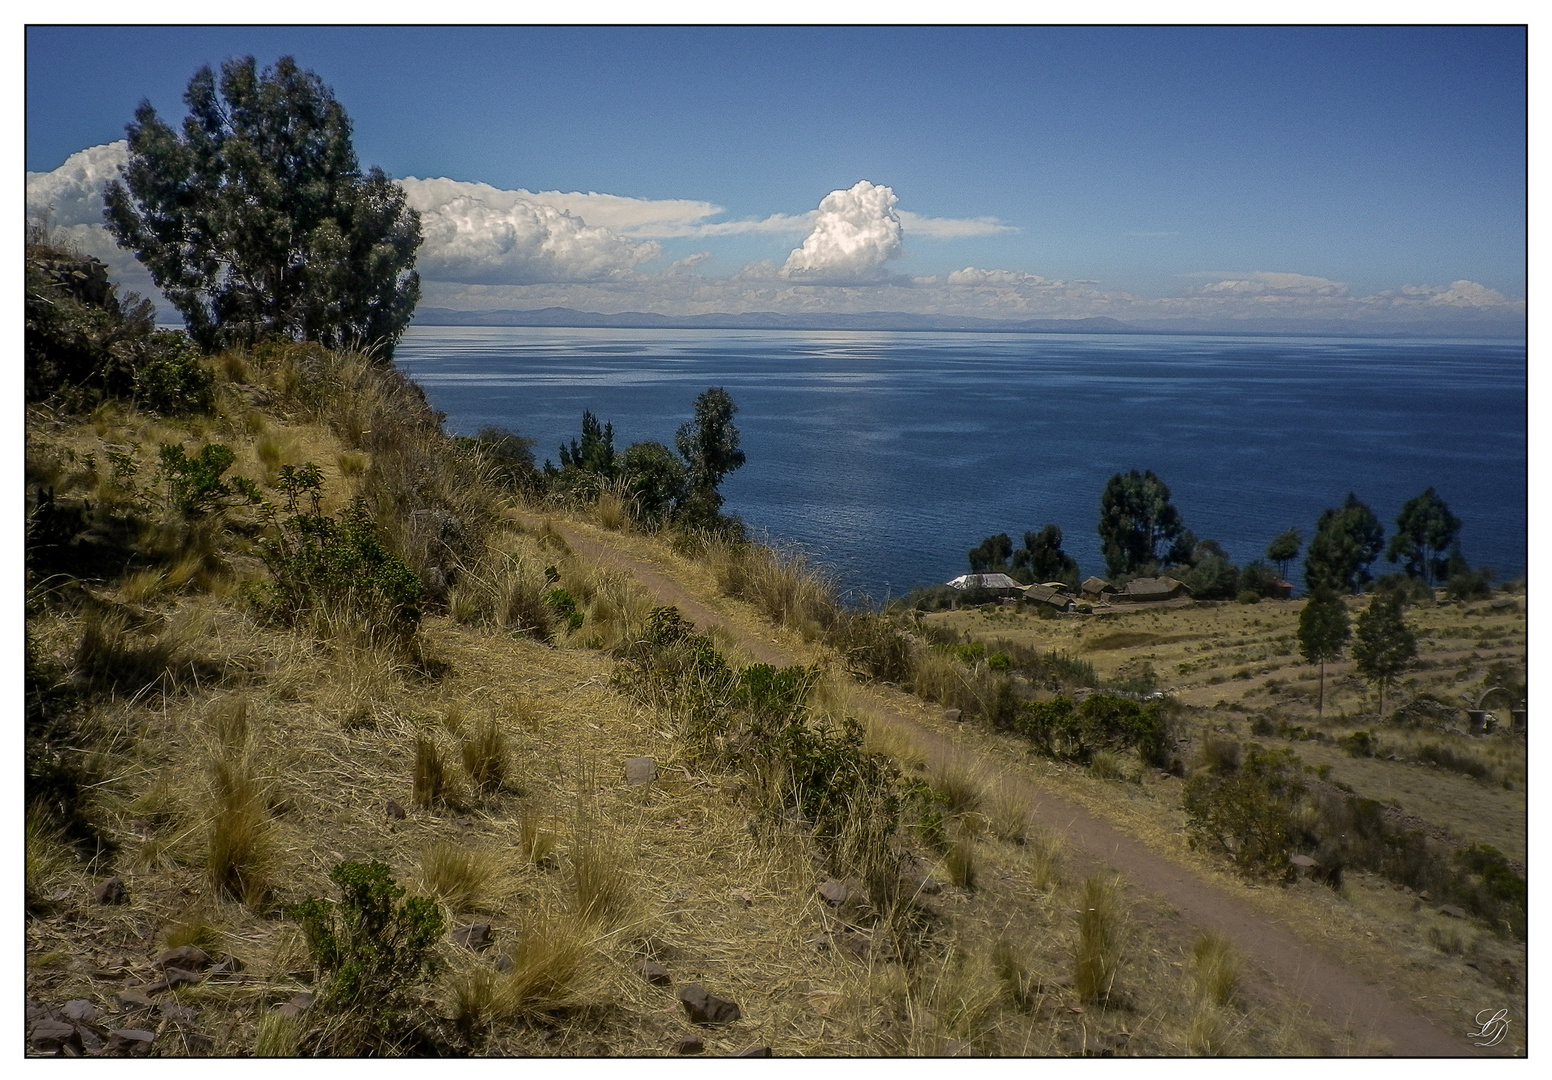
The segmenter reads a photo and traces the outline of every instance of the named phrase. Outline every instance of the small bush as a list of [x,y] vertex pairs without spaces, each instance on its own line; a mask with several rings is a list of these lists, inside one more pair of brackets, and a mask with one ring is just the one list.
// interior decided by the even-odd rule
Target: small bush
[[1424,743],[1417,748],[1417,757],[1419,761],[1430,764],[1477,779],[1486,779],[1492,776],[1492,768],[1471,754],[1456,751],[1447,746],[1436,743]]
[[213,374],[200,362],[198,350],[181,331],[154,331],[144,345],[134,378],[134,394],[137,405],[147,410],[167,415],[208,412],[212,404]]
[[223,479],[224,474],[236,460],[236,455],[227,445],[217,443],[203,445],[193,458],[188,457],[181,444],[160,444],[160,476],[167,489],[168,504],[186,517],[193,518],[221,511],[234,506],[259,504],[262,500],[257,488],[247,479],[240,477]]
[[1372,731],[1360,729],[1352,732],[1338,740],[1338,744],[1350,755],[1354,757],[1375,757],[1378,750],[1378,743]]
[[329,874],[343,898],[335,903],[312,898],[293,908],[293,916],[300,922],[320,980],[316,1009],[322,1021],[303,1042],[312,1053],[342,1056],[404,1052],[411,1049],[424,1021],[414,992],[435,971],[433,948],[445,928],[443,917],[432,899],[404,896],[404,889],[394,883],[385,864],[341,862]]
[[1190,829],[1195,837],[1213,843],[1245,871],[1269,874],[1286,874],[1294,840],[1294,809],[1305,789],[1298,766],[1298,758],[1289,750],[1274,752],[1249,744],[1241,767],[1229,774],[1201,772],[1187,779],[1181,797]]
[[1249,605],[1258,604],[1261,599],[1260,593],[1250,590],[1239,592],[1237,599],[1237,603],[1245,605]]

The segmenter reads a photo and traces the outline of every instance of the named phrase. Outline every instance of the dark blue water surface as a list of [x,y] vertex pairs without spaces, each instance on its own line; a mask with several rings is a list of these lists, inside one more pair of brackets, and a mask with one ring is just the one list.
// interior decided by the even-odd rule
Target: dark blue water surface
[[1464,523],[1460,538],[1467,559],[1513,578],[1525,574],[1527,521],[1526,354],[1524,342],[1230,337],[623,330],[414,326],[402,338],[395,360],[420,384],[455,434],[497,424],[538,439],[536,457],[558,461],[558,445],[577,436],[584,408],[613,423],[616,448],[649,438],[669,445],[699,391],[721,385],[732,395],[748,464],[723,483],[727,508],[774,541],[794,541],[832,567],[847,589],[876,599],[966,572],[966,551],[992,533],[1020,534],[1054,521],[1085,575],[1104,572],[1096,530],[1101,490],[1114,472],[1150,468],[1167,483],[1188,527],[1200,538],[1215,538],[1240,563],[1259,557],[1276,534],[1297,527],[1308,541],[1319,513],[1355,491],[1391,530],[1402,503],[1431,485]]

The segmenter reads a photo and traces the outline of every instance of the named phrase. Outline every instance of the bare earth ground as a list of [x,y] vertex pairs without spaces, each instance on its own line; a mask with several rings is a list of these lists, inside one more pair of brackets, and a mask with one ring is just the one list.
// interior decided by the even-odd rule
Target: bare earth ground
[[[1348,1031],[1358,1052],[1379,1052],[1407,1056],[1462,1056],[1524,1053],[1523,1033],[1493,1048],[1480,1048],[1466,1036],[1469,1029],[1439,1007],[1422,1009],[1398,971],[1393,981],[1367,972],[1239,899],[1182,864],[1157,853],[1084,808],[1044,786],[1025,771],[1010,777],[1039,823],[1065,837],[1073,856],[1117,870],[1128,884],[1134,901],[1164,923],[1174,921],[1183,940],[1205,930],[1224,934],[1249,959],[1268,987],[1297,1001],[1337,1029]],[[569,544],[587,559],[618,568],[630,574],[661,603],[675,606],[700,628],[719,627],[757,661],[775,664],[804,663],[803,646],[762,637],[750,622],[716,610],[645,559],[629,555],[571,525],[552,523]],[[951,760],[993,768],[992,763],[955,731],[945,735],[928,729],[914,700],[897,693],[892,701],[881,700],[874,718],[914,736],[935,763]],[[995,770],[1008,773],[1008,762],[996,761]],[[709,602],[727,611],[726,602]]]

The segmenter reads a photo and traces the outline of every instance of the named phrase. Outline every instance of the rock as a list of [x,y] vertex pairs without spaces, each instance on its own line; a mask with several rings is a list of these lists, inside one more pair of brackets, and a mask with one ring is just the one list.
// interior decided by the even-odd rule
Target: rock
[[691,1021],[698,1024],[717,1025],[730,1023],[741,1018],[741,1010],[736,1003],[709,993],[704,987],[693,983],[680,988],[677,995]]
[[451,935],[451,939],[454,944],[476,952],[484,951],[492,942],[491,923],[475,923],[455,929]]
[[1299,869],[1306,871],[1315,868],[1318,862],[1309,856],[1301,854],[1296,854],[1289,857],[1290,864]]
[[164,969],[162,977],[144,987],[145,994],[154,994],[184,986],[197,984],[201,979],[201,974],[174,966],[170,966]]
[[1467,913],[1458,906],[1450,904],[1442,904],[1437,909],[1440,913],[1449,917],[1463,920],[1468,918]]
[[674,1053],[681,1055],[701,1054],[705,1048],[704,1038],[697,1035],[683,1035],[676,1042],[674,1046]]
[[239,958],[228,955],[223,958],[206,972],[207,976],[211,977],[224,974],[233,975],[244,970],[245,965]]
[[78,1023],[75,1028],[77,1034],[80,1039],[84,1051],[87,1055],[96,1056],[104,1049],[104,1041],[89,1027]]
[[406,816],[406,812],[403,806],[396,801],[390,798],[385,801],[384,808],[385,817],[392,820],[403,820]]
[[123,882],[119,877],[113,877],[101,883],[96,887],[94,895],[97,903],[104,905],[120,905],[126,903],[128,899],[128,894]]
[[42,1020],[54,1020],[58,1018],[53,1010],[28,997],[25,1001],[25,1009],[26,1021],[30,1024]]
[[730,894],[732,898],[740,903],[740,905],[746,908],[752,906],[752,897],[747,891],[735,890],[730,890]]
[[211,958],[201,949],[195,946],[187,945],[162,952],[153,962],[153,966],[160,971],[170,967],[175,967],[191,972],[203,971],[211,966]]
[[821,884],[818,888],[819,895],[828,904],[832,906],[838,906],[845,902],[849,895],[849,889],[844,882],[832,879]]
[[180,1024],[192,1024],[197,1020],[200,1014],[198,1009],[170,1000],[159,1003],[158,1010],[167,1020]]
[[114,998],[115,1006],[119,1012],[130,1012],[150,1009],[153,1003],[144,991],[133,989],[127,989],[116,994]]
[[191,1054],[208,1055],[213,1054],[215,1047],[215,1039],[209,1035],[201,1032],[189,1031],[178,1033]]
[[631,786],[640,786],[654,783],[657,777],[657,772],[654,759],[650,757],[634,757],[625,759],[624,768],[626,782]]
[[650,984],[662,986],[671,985],[672,980],[666,967],[655,961],[648,960],[641,963],[637,969],[642,978]]
[[943,719],[952,722],[961,722],[962,718],[962,710],[955,708],[945,710],[943,714]]
[[72,999],[64,1004],[60,1010],[61,1014],[66,1020],[76,1023],[92,1023],[99,1017],[99,1011],[94,1003],[85,999]]
[[921,895],[939,895],[942,891],[942,885],[930,877],[923,877],[920,881],[917,887],[916,892]]
[[76,1029],[72,1024],[57,1020],[43,1019],[34,1023],[28,1035],[28,1045],[30,1049],[42,1053],[60,1053],[67,1045],[78,1051],[81,1049],[81,1041]]
[[494,965],[497,970],[502,973],[506,973],[511,971],[514,965],[512,958],[508,955],[503,954],[495,960]]
[[770,1046],[758,1045],[745,1048],[732,1056],[738,1058],[769,1058],[773,1056]]
[[106,1050],[111,1053],[127,1053],[131,1056],[147,1056],[156,1037],[155,1033],[144,1029],[114,1029],[110,1030]]
[[315,995],[309,992],[299,992],[277,1010],[280,1014],[294,1019],[299,1017],[311,1007],[315,999]]

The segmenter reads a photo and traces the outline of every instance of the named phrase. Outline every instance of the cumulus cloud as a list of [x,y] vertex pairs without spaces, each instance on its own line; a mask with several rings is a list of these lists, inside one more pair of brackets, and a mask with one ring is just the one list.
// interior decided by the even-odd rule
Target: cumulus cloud
[[118,178],[118,167],[128,160],[126,139],[76,152],[54,171],[26,173],[26,218],[29,223],[47,223],[55,242],[101,260],[109,266],[110,277],[121,285],[121,291],[134,291],[154,296],[155,288],[149,274],[130,252],[120,249],[103,224],[102,190],[108,182]]
[[833,191],[820,202],[812,230],[799,248],[793,250],[780,271],[785,278],[809,284],[852,284],[875,283],[885,277],[884,264],[902,253],[902,221],[894,208],[898,199],[889,187],[861,180],[851,188]]
[[442,179],[424,180],[409,177],[402,182],[408,204],[421,213],[424,242],[416,262],[423,276],[474,283],[511,284],[596,281],[622,276],[661,253],[657,243],[631,241],[610,228],[586,223],[583,219],[556,206],[535,202],[519,193]]
[[1348,295],[1348,288],[1345,284],[1322,277],[1294,273],[1258,271],[1242,277],[1218,281],[1202,287],[1201,292],[1208,295],[1225,294],[1244,296],[1320,297]]

